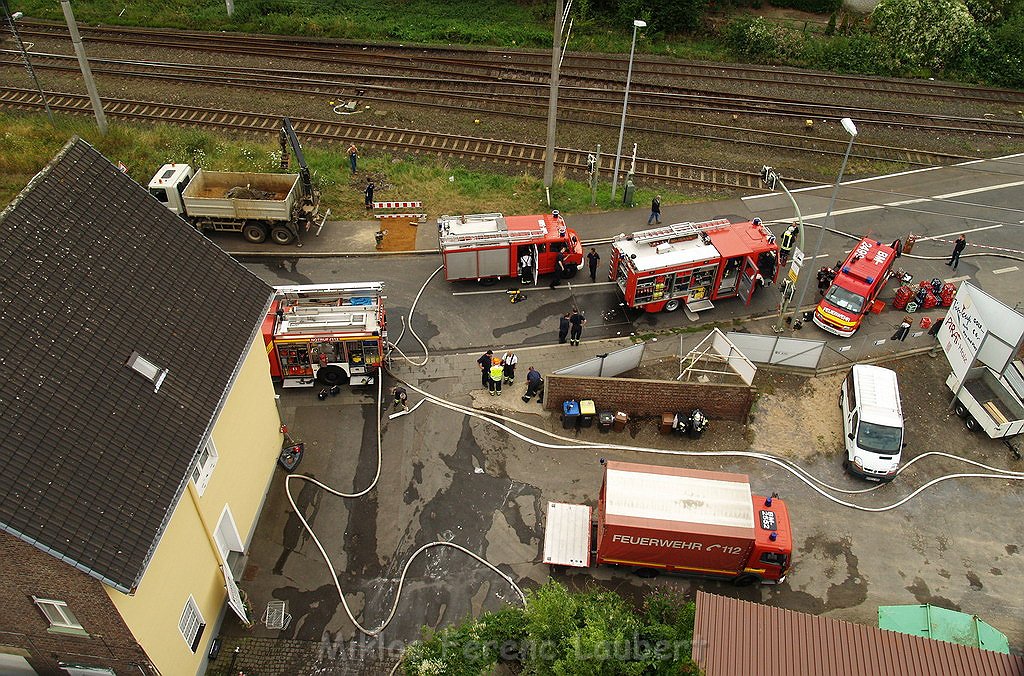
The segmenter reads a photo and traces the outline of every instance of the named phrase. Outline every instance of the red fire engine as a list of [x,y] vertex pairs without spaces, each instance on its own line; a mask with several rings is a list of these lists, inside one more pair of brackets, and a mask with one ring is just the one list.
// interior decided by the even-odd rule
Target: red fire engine
[[382,282],[370,282],[276,287],[277,295],[263,324],[262,330],[270,363],[272,377],[286,387],[312,386],[317,383],[329,386],[345,384],[365,385],[374,383],[380,366],[387,336]]
[[[527,283],[536,283],[538,275],[554,272],[557,254],[562,251],[566,278],[574,275],[583,261],[583,250],[577,232],[567,227],[563,218],[555,211],[550,215],[507,216],[497,213],[444,216],[438,219],[439,245],[443,258],[446,279],[450,281],[471,279],[479,281],[522,275]],[[519,264],[525,254],[533,266],[524,271]]]
[[840,337],[850,337],[857,331],[864,317],[871,309],[874,302],[890,277],[895,259],[895,250],[891,247],[866,236],[859,242],[839,269],[831,285],[814,311],[813,322],[821,328]]
[[712,300],[739,297],[748,305],[757,286],[774,282],[778,273],[778,246],[771,231],[759,222],[731,223],[724,218],[700,223],[677,223],[618,237],[612,244],[610,279],[617,282],[628,306],[652,312],[677,310],[684,303],[694,311],[710,309]]

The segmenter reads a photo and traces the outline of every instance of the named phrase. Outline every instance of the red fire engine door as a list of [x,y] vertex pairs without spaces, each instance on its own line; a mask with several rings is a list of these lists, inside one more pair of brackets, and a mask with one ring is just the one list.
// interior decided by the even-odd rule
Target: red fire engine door
[[761,284],[760,277],[761,279],[760,271],[752,258],[746,257],[740,281],[739,295],[743,300],[745,305],[749,305],[755,292]]

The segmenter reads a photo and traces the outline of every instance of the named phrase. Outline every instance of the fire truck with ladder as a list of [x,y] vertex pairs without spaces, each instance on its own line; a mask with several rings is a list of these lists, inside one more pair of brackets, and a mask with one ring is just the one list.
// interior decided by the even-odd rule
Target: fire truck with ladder
[[[499,213],[474,214],[457,216],[443,216],[438,219],[439,247],[442,254],[446,279],[450,281],[473,279],[487,284],[502,278],[522,275],[527,283],[536,283],[538,275],[555,271],[557,253],[562,252],[565,269],[562,276],[569,277],[574,276],[583,260],[583,249],[577,232],[567,226],[556,210],[552,214],[519,216],[504,216]],[[529,254],[532,267],[524,273],[519,264],[523,256]]]
[[895,249],[870,237],[865,237],[860,241],[837,271],[831,285],[813,312],[813,322],[824,330],[841,337],[851,337],[859,328],[865,315],[872,309],[873,304],[891,276],[896,256]]
[[301,387],[319,385],[368,385],[374,383],[383,359],[387,335],[382,282],[364,282],[314,285],[280,286],[262,327],[272,378],[286,387]]
[[712,309],[712,300],[739,297],[748,305],[758,285],[766,285],[775,281],[778,273],[778,246],[771,231],[759,222],[731,223],[723,218],[699,223],[678,223],[618,236],[613,242],[609,278],[616,282],[628,306],[651,312],[674,311],[684,304],[692,311]]

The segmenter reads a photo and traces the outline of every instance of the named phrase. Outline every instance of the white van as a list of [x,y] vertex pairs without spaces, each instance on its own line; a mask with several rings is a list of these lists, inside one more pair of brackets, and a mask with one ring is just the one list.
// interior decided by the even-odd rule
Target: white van
[[897,377],[895,371],[875,366],[857,364],[853,368],[843,383],[839,404],[842,411],[845,449],[844,468],[852,474],[873,481],[890,481],[895,477],[901,458],[901,452],[904,446],[904,426]]

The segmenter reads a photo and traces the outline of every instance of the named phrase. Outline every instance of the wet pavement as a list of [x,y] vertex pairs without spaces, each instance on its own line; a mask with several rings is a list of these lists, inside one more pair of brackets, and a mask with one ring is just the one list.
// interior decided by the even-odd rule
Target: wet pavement
[[[1021,485],[992,479],[942,482],[895,511],[863,512],[830,503],[779,467],[749,460],[650,455],[614,447],[618,444],[677,450],[699,450],[690,441],[658,436],[649,426],[609,435],[582,429],[579,437],[607,444],[605,449],[584,449],[529,429],[526,440],[473,417],[426,402],[407,416],[383,420],[379,480],[360,498],[339,498],[308,482],[290,479],[296,504],[316,531],[356,619],[370,629],[378,627],[391,611],[408,557],[423,545],[437,540],[457,543],[486,558],[527,589],[543,584],[550,572],[539,563],[543,537],[542,512],[547,500],[594,503],[600,486],[600,457],[748,473],[755,491],[779,491],[790,505],[797,549],[792,575],[781,586],[738,589],[726,584],[671,577],[643,580],[611,567],[558,576],[572,587],[601,584],[638,600],[649,588],[670,587],[691,595],[699,589],[876,626],[878,604],[931,603],[976,614],[1008,635],[1016,651],[1024,647],[1024,593],[1018,583],[1024,573]],[[242,585],[259,617],[270,600],[285,600],[293,620],[285,630],[244,629],[228,616],[222,630],[226,644],[210,673],[226,673],[231,659],[248,674],[312,674],[387,673],[402,645],[419,637],[422,626],[439,627],[518,600],[504,580],[460,552],[446,548],[428,550],[411,564],[394,618],[378,640],[363,639],[346,614],[326,563],[288,504],[282,470],[272,485],[250,551]],[[432,351],[429,363],[421,368],[397,361],[394,375],[453,403],[499,412],[560,436],[565,434],[555,416],[519,399],[521,382],[498,399],[482,394],[475,359],[481,347],[517,346],[522,370],[534,363],[544,373],[630,343],[630,337],[667,329],[678,330],[648,344],[648,360],[687,350],[703,337],[705,324],[772,335],[778,296],[767,290],[755,297],[755,308],[725,302],[694,322],[683,315],[632,315],[619,304],[614,287],[577,279],[571,288],[531,289],[528,303],[495,305],[494,297],[435,278],[421,299],[411,323]],[[307,443],[299,471],[343,492],[359,492],[371,485],[378,473],[377,413],[372,392],[347,389],[321,402],[312,389],[281,390],[282,413],[294,435]],[[995,466],[1022,469],[1002,444],[949,424],[940,355],[934,371],[902,385],[926,396],[927,418],[935,421],[921,445],[958,451]],[[798,333],[785,325],[783,335],[828,340],[823,366],[835,366],[933,347],[934,340],[917,327],[904,344],[887,340],[902,313],[873,314],[854,340],[830,339],[812,325]],[[331,256],[331,244],[308,244],[295,265],[266,256],[242,260],[271,283],[312,283],[366,279],[367,258]],[[373,257],[374,276],[387,279],[392,338],[396,339],[421,284],[439,263],[436,254]],[[876,507],[890,504],[941,473],[972,471],[963,465],[936,460],[868,496],[851,496],[850,501]],[[1022,297],[1020,274],[995,274],[999,261],[966,258],[959,271],[1003,299]],[[552,319],[569,301],[588,308],[588,322],[580,348],[554,345]],[[917,278],[950,277],[942,262],[946,246],[932,243],[904,261]],[[807,469],[842,489],[857,490],[866,486],[841,474],[837,455],[810,458]],[[751,218],[746,205],[738,201],[686,206],[685,221],[729,214]],[[624,214],[609,214],[579,220],[584,239],[643,226],[622,227]],[[788,442],[794,450],[821,442],[795,420]],[[370,223],[338,226],[352,244],[377,225]],[[423,352],[408,333],[399,345],[416,359]],[[826,240],[826,255],[835,256],[845,239]],[[646,209],[627,216],[640,222]]]

